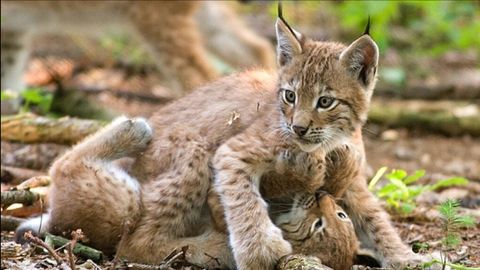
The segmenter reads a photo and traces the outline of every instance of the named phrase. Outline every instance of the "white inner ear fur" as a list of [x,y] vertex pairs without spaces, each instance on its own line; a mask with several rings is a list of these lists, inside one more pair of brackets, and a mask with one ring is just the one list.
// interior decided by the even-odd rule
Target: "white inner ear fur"
[[[349,47],[344,50],[340,55],[340,60],[345,67],[356,76],[358,76],[364,67],[367,68],[363,71],[369,76],[375,75],[374,69],[378,66],[379,52],[378,47],[371,37],[367,35],[363,35],[352,43]],[[370,79],[367,85],[367,89],[371,85],[374,80]]]
[[302,48],[299,40],[303,37],[301,34],[293,29],[289,28],[284,21],[278,18],[276,22],[276,26],[277,46],[277,52],[280,65],[285,64],[285,60],[290,60],[288,59],[283,59],[283,57],[291,58],[295,55],[302,53]]

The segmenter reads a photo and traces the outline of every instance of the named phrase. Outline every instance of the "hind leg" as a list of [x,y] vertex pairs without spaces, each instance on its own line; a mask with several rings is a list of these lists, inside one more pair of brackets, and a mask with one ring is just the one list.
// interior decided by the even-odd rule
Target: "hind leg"
[[48,226],[48,231],[57,234],[69,234],[73,230],[81,228],[89,240],[89,244],[109,254],[113,253],[126,225],[135,223],[140,210],[140,187],[137,181],[111,161],[126,156],[133,156],[145,148],[152,135],[151,129],[144,120],[127,120],[122,118],[116,120],[110,125],[77,145],[54,163],[50,171],[53,183],[50,193],[50,210]]
[[179,129],[169,131],[169,134],[162,141],[166,147],[162,149],[160,160],[164,163],[170,163],[165,171],[148,182],[142,183],[142,199],[144,214],[133,232],[126,237],[119,249],[118,257],[127,259],[130,261],[157,264],[174,250],[188,245],[187,257],[190,261],[203,266],[219,267],[214,257],[218,259],[221,265],[225,267],[232,265],[233,260],[229,252],[227,237],[223,234],[210,231],[212,226],[206,202],[207,194],[212,182],[212,172],[209,166],[209,160],[211,156],[209,145],[200,135]]

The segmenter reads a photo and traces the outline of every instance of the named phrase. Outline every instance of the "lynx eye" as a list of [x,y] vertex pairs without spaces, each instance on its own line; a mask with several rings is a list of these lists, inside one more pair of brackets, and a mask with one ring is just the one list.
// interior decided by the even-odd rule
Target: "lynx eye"
[[347,219],[347,215],[343,212],[337,212],[337,216],[341,219]]
[[294,91],[288,90],[284,90],[284,101],[287,103],[294,104],[296,99],[296,95]]
[[321,108],[325,109],[331,106],[335,100],[334,98],[325,96],[321,96],[323,97],[320,97],[317,103],[317,108]]

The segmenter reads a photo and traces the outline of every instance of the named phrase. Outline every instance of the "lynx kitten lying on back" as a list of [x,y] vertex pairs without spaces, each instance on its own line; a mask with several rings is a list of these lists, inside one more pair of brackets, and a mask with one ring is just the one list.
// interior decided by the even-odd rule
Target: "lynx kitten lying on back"
[[[357,235],[363,244],[374,249],[382,265],[396,267],[418,261],[418,257],[404,244],[388,220],[388,216],[367,188],[361,164],[365,160],[361,138],[361,127],[367,117],[368,107],[375,83],[378,60],[378,47],[367,33],[348,46],[331,42],[319,42],[307,39],[292,28],[280,17],[276,25],[278,45],[279,74],[274,74],[259,70],[252,70],[224,78],[201,88],[161,109],[148,120],[154,131],[153,139],[134,164],[130,176],[104,164],[104,160],[129,154],[134,150],[122,140],[112,145],[98,134],[54,163],[50,171],[54,183],[48,225],[49,230],[56,233],[81,228],[96,247],[113,252],[127,223],[131,225],[130,233],[125,235],[118,247],[118,253],[141,262],[156,263],[162,258],[156,252],[189,245],[192,251],[216,247],[222,251],[225,247],[223,234],[213,233],[206,235],[200,233],[211,221],[207,205],[208,193],[213,181],[225,213],[230,245],[238,269],[272,269],[280,257],[292,252],[296,246],[288,242],[268,214],[266,202],[260,191],[261,184],[276,181],[278,189],[272,197],[287,195],[292,192],[313,193],[320,188],[337,192],[343,207],[352,220]],[[329,174],[329,154],[342,148],[354,156],[361,154],[357,162],[347,163],[345,170],[333,170],[341,173],[350,172],[339,180]],[[191,255],[198,261],[210,259],[201,253]],[[141,146],[145,138],[142,134],[133,136]],[[208,254],[227,262],[231,258],[221,258],[222,254]],[[94,148],[97,159],[90,155]]]
[[47,33],[97,36],[107,31],[120,31],[128,34],[130,38],[139,41],[147,50],[156,64],[164,86],[180,93],[204,84],[218,76],[207,55],[207,49],[234,67],[248,67],[256,65],[270,67],[275,63],[273,52],[268,41],[254,34],[226,4],[221,2],[195,1],[1,1],[2,22],[1,27],[1,45],[2,49],[1,66],[1,89],[20,91],[25,87],[22,78],[23,70],[26,64],[30,49],[35,45],[31,43],[35,36]]

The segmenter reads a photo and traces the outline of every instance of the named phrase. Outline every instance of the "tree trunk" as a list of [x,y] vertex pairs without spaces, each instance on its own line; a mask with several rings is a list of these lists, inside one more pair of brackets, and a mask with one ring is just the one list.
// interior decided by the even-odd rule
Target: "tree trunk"
[[431,132],[435,132],[451,136],[456,136],[466,134],[474,136],[480,136],[480,112],[478,104],[469,104],[464,102],[438,101],[439,102],[415,100],[411,101],[397,100],[376,100],[372,102],[369,117],[369,122],[387,126],[393,128],[400,128],[417,129]]

